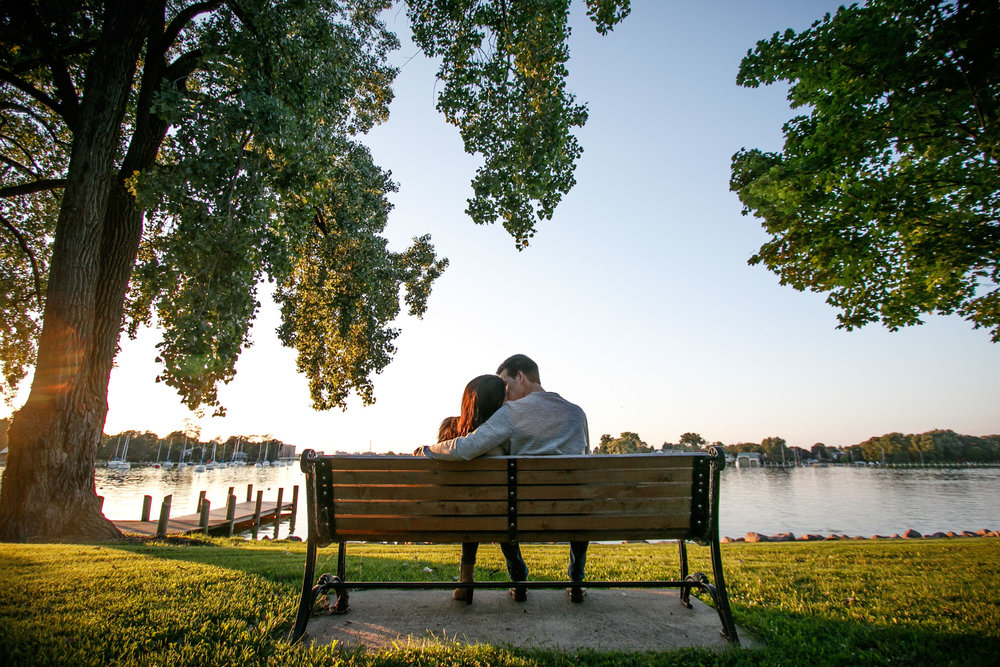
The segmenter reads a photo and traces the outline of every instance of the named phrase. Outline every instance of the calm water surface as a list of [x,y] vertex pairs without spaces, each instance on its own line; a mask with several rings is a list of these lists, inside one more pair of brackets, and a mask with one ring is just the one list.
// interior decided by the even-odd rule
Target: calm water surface
[[[829,534],[845,534],[853,536],[890,535],[912,528],[922,533],[953,530],[1000,529],[1000,468],[883,469],[879,468],[839,467],[740,469],[730,466],[722,472],[720,535],[738,537],[750,531],[771,534],[783,532]],[[134,467],[126,473],[100,468],[96,472],[97,493],[105,497],[104,514],[111,519],[139,519],[144,494],[152,495],[154,520],[163,497],[173,493],[172,516],[195,512],[199,491],[205,490],[213,507],[224,507],[228,487],[233,486],[238,500],[246,500],[247,484],[264,491],[264,499],[275,500],[278,488],[284,488],[284,498],[291,499],[293,485],[299,485],[304,500],[304,478],[296,461],[292,466],[257,468],[251,466],[194,473],[192,467],[167,471],[146,467]],[[294,533],[304,536],[305,522],[299,518]],[[281,536],[288,535],[289,525],[280,527]]]
[[771,534],[789,531],[799,535],[809,533],[863,536],[900,534],[911,528],[923,534],[961,530],[1000,529],[1000,468],[949,468],[903,469],[833,466],[829,467],[772,468],[754,469],[727,467],[722,474],[720,535],[737,537],[749,531]]

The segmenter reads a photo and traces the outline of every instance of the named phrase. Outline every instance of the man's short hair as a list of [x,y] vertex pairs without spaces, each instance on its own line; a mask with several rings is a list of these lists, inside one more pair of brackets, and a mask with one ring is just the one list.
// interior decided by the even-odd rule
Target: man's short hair
[[540,385],[539,369],[537,364],[531,359],[525,355],[521,354],[516,354],[511,356],[501,363],[497,370],[497,375],[501,375],[505,370],[508,376],[512,376],[516,375],[518,371],[522,371],[529,380]]

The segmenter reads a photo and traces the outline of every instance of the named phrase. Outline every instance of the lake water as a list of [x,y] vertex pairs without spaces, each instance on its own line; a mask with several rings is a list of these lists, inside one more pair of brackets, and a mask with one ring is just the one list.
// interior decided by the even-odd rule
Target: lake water
[[1000,468],[935,468],[907,469],[832,466],[826,467],[769,468],[755,469],[728,467],[722,472],[720,535],[738,537],[752,531],[770,535],[783,532],[863,536],[901,534],[911,528],[923,534],[961,530],[1000,529]]
[[[742,469],[729,466],[722,472],[720,535],[739,538],[751,530],[769,535],[784,532],[863,536],[900,534],[911,528],[924,534],[953,530],[1000,529],[1000,468],[946,468],[902,469],[851,467],[846,466]],[[292,487],[298,484],[304,501],[304,477],[296,462],[289,466],[260,468],[250,466],[194,473],[192,467],[167,471],[146,467],[134,467],[126,473],[100,468],[96,472],[97,493],[105,497],[104,512],[110,519],[139,519],[144,494],[152,495],[154,521],[164,495],[173,494],[171,515],[194,513],[200,491],[205,490],[213,507],[224,507],[227,489],[233,485],[238,501],[246,500],[247,484],[253,484],[254,491],[263,490],[265,499],[275,500],[278,488],[284,488],[284,498],[291,500]],[[297,522],[295,534],[305,536],[304,514]],[[279,537],[288,535],[290,526],[281,525]],[[273,537],[273,528],[262,532]]]

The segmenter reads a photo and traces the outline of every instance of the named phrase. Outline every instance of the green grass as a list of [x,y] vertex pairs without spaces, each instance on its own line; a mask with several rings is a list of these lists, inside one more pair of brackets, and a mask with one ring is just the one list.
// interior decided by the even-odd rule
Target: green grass
[[[399,646],[378,652],[347,652],[332,646],[307,649],[289,646],[286,640],[295,610],[305,548],[297,543],[250,544],[239,540],[215,540],[199,545],[130,544],[81,546],[0,544],[0,661],[5,665],[428,665],[499,665],[522,666],[759,664],[868,665],[914,664],[996,665],[1000,659],[1000,539],[977,539],[724,545],[722,551],[736,624],[757,636],[764,648],[716,653],[696,649],[658,653],[563,653],[484,645]],[[350,546],[347,566],[354,579],[449,579],[457,574],[458,546]],[[672,544],[591,545],[587,576],[593,579],[675,578],[677,548]],[[523,548],[534,578],[563,578],[565,546],[529,545]],[[482,546],[476,578],[504,580],[506,575],[498,548]],[[706,549],[689,548],[693,568],[710,572]],[[336,548],[320,551],[318,572],[335,569]]]

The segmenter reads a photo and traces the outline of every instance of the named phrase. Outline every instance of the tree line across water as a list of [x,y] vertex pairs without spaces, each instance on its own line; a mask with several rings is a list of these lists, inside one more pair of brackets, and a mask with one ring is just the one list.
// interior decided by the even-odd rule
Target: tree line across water
[[[698,433],[688,432],[681,435],[677,443],[664,442],[658,447],[647,445],[636,432],[622,432],[617,438],[605,433],[592,453],[601,454],[702,451],[711,446],[721,446],[726,453],[753,452],[761,454],[763,460],[771,463],[820,462],[871,462],[927,464],[931,463],[1000,462],[1000,434],[977,436],[959,434],[951,430],[937,429],[919,434],[904,434],[895,432],[871,438],[853,445],[838,447],[817,442],[808,449],[788,444],[784,438],[773,436],[765,438],[759,443],[743,442],[728,444],[717,441],[709,443]],[[186,461],[210,461],[228,461],[232,460],[235,452],[244,452],[245,461],[272,460],[296,455],[296,447],[266,435],[234,435],[201,441],[198,434],[179,430],[161,437],[150,431],[131,430],[111,435],[103,434],[95,458],[99,463],[121,456],[127,438],[129,444],[125,460],[135,463],[166,460],[168,454],[172,462],[179,461],[183,451]],[[3,418],[0,422],[0,450],[6,447],[6,431],[9,421]]]
[[[183,457],[186,462],[229,462],[233,460],[242,460],[252,463],[259,461],[271,461],[296,455],[295,447],[270,436],[244,435],[232,435],[225,438],[220,437],[207,441],[202,441],[195,435],[181,431],[175,431],[162,438],[151,432],[128,431],[113,435],[102,435],[96,458],[98,463],[120,457],[130,462],[151,462],[169,460],[176,463]],[[127,453],[123,453],[126,440],[128,444]]]
[[775,436],[764,438],[760,443],[744,442],[729,444],[718,442],[708,443],[700,434],[688,432],[681,435],[677,443],[665,442],[658,448],[648,445],[635,432],[623,432],[618,438],[604,433],[593,453],[606,454],[637,453],[659,451],[700,451],[709,446],[723,446],[725,453],[752,452],[759,453],[765,461],[773,463],[788,463],[812,461],[837,462],[933,463],[1000,462],[1000,434],[980,436],[962,435],[950,430],[937,429],[920,434],[904,434],[896,432],[870,438],[860,443],[843,447],[829,446],[818,441],[808,449],[788,445],[785,439]]

